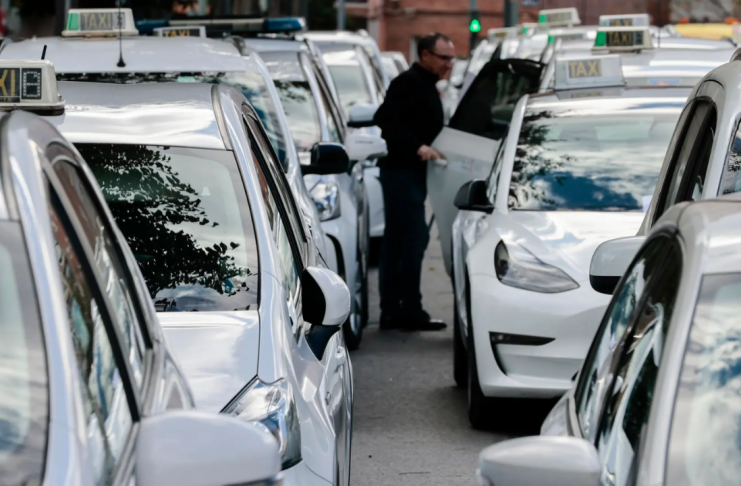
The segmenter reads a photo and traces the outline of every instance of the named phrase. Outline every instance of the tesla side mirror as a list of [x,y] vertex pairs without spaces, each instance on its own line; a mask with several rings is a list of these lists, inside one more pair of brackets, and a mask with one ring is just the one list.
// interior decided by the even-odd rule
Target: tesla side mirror
[[141,421],[136,447],[136,485],[141,486],[186,485],[190,486],[265,485],[280,484],[281,461],[277,441],[265,428],[225,415],[192,411],[177,411],[145,418]]
[[387,145],[385,140],[379,136],[356,132],[348,135],[345,140],[345,146],[351,161],[363,161],[385,157],[388,153]]
[[488,214],[492,213],[494,208],[487,195],[487,189],[485,180],[473,180],[464,184],[459,190],[454,200],[454,204],[458,209],[462,210],[484,212]]
[[305,337],[310,348],[317,358],[321,359],[331,337],[340,330],[341,326],[348,318],[351,308],[350,295],[347,285],[337,274],[325,268],[319,267],[307,267],[302,274],[302,304],[304,320],[313,326]]
[[344,147],[340,144],[325,142],[319,142],[312,147],[310,155],[310,161],[309,165],[301,165],[302,175],[315,174],[324,175],[346,173],[349,169],[349,159],[348,154]]
[[499,486],[530,486],[534,485],[545,486],[599,486],[601,467],[598,453],[595,447],[587,441],[573,437],[538,436],[509,440],[489,447],[482,452],[479,459],[479,474],[482,479],[481,483]]
[[613,294],[621,278],[628,268],[633,259],[645,240],[645,236],[636,236],[610,240],[603,243],[598,247],[592,257],[590,268],[590,282],[593,289],[598,292],[609,295]]
[[347,126],[351,128],[361,128],[375,126],[374,117],[377,110],[376,106],[368,104],[356,104],[351,106],[348,112],[348,119]]

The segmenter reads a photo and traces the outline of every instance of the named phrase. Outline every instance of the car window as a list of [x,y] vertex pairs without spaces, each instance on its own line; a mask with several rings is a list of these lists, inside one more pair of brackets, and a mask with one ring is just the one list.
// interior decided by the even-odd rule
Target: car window
[[721,185],[722,190],[721,194],[729,194],[741,192],[741,160],[741,123],[740,121],[732,141],[725,167]]
[[20,222],[0,222],[0,485],[42,484],[47,440],[49,400],[48,373],[42,327],[32,273]]
[[[617,103],[612,110],[608,104],[598,113],[585,113],[571,104],[545,109],[535,106],[525,112],[516,151],[510,188],[509,209],[514,210],[559,211],[642,211],[643,199],[652,195],[661,170],[662,162],[683,103],[678,101],[667,102],[662,110],[656,110],[655,100],[633,102],[627,110]],[[630,171],[626,170],[626,161],[630,161]]]
[[[702,165],[703,161],[699,160],[701,155],[709,157],[709,151],[702,146],[706,146],[707,136],[705,128],[707,118],[712,109],[712,105],[708,102],[701,100],[696,103],[694,111],[686,122],[687,127],[678,152],[674,155],[660,194],[660,200],[654,217],[654,221],[658,220],[670,207],[683,199],[680,191],[685,175],[685,171],[691,172],[695,163]],[[707,161],[703,162],[707,167]]]
[[345,116],[347,116],[351,107],[357,104],[372,104],[372,96],[361,65],[356,53],[353,49],[352,51],[325,52],[324,59],[327,64],[335,84]]
[[[451,128],[495,140],[500,140],[507,132],[514,108],[518,100],[524,95],[536,91],[541,69],[540,64],[522,60],[508,60],[506,61],[494,61],[485,67],[476,78],[461,100],[449,124]],[[514,70],[513,65],[519,66],[519,70]]]
[[739,438],[739,425],[741,421],[741,355],[739,351],[741,340],[741,276],[737,273],[705,275],[702,282],[685,351],[671,426],[665,484],[675,486],[736,486],[741,474],[741,442]]
[[658,283],[650,285],[645,301],[637,311],[634,322],[619,347],[621,355],[613,376],[611,390],[606,400],[605,412],[599,427],[597,446],[603,463],[602,483],[621,486],[629,484],[643,433],[648,422],[652,400],[666,336],[673,312],[681,277],[681,256],[675,245],[667,255],[667,260],[657,279]]
[[98,209],[98,205],[77,167],[64,160],[58,160],[52,165],[69,203],[68,208],[75,216],[91,250],[95,253],[94,262],[106,285],[106,292],[115,313],[112,317],[118,329],[120,342],[128,358],[130,368],[136,385],[141,389],[143,384],[143,357],[145,350],[142,334],[146,329],[139,320],[143,316],[134,306],[138,299],[132,289],[133,281],[121,262],[121,254],[113,232],[104,214]]
[[585,437],[594,438],[597,432],[597,426],[604,400],[616,348],[635,316],[636,311],[653,276],[658,275],[666,252],[671,246],[667,237],[658,237],[651,242],[634,262],[623,279],[622,284],[616,291],[608,308],[579,375],[576,394],[578,419]]
[[496,203],[496,196],[501,174],[506,143],[506,137],[500,142],[491,171],[487,179],[488,196],[493,205]]
[[95,175],[111,212],[137,260],[157,311],[229,311],[254,309],[258,303],[258,281],[259,275],[257,245],[250,209],[240,171],[233,153],[228,151],[120,144],[77,144],[78,148]]
[[82,401],[89,456],[95,481],[99,485],[110,484],[117,464],[123,457],[125,446],[133,427],[133,418],[124,382],[125,376],[115,357],[114,347],[116,343],[107,330],[105,319],[104,304],[100,299],[101,288],[97,293],[91,277],[95,263],[88,261],[77,242],[72,238],[68,223],[63,221],[57,209],[58,205],[53,203],[49,210],[63,288],[63,293],[69,318],[74,349],[82,386]]
[[320,89],[319,97],[323,105],[326,120],[326,124],[329,132],[330,142],[343,144],[343,138],[341,130],[341,125],[339,113],[337,112],[328,89],[322,75],[313,64],[311,64],[314,74]]

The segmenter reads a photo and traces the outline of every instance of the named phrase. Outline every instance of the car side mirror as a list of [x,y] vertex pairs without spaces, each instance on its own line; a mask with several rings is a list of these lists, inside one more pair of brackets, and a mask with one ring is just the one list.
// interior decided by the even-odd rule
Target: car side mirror
[[331,337],[340,330],[341,326],[348,318],[351,308],[350,295],[347,285],[337,274],[325,268],[313,266],[305,269],[301,277],[302,289],[302,304],[304,320],[313,326],[306,336],[309,346],[317,358],[321,359]]
[[508,440],[489,447],[482,452],[479,459],[479,476],[485,480],[480,483],[500,486],[598,486],[600,482],[601,467],[599,455],[594,445],[585,440],[572,437],[538,436]]
[[590,268],[590,283],[593,289],[600,293],[609,295],[613,294],[621,278],[628,268],[633,259],[645,240],[645,236],[636,236],[610,240],[603,243],[598,247],[592,257]]
[[343,145],[329,142],[319,142],[312,147],[310,155],[310,161],[309,165],[301,165],[302,175],[315,174],[323,175],[332,174],[339,174],[348,172],[350,167],[348,154]]
[[454,204],[458,209],[462,210],[483,212],[489,214],[493,212],[494,207],[488,198],[486,182],[483,180],[473,180],[464,184],[459,190],[454,200]]
[[351,106],[348,112],[348,119],[347,126],[351,128],[361,128],[375,126],[374,118],[377,110],[376,106],[368,104],[356,104]]
[[362,161],[384,157],[388,155],[388,151],[386,141],[378,135],[372,135],[356,132],[348,135],[345,140],[345,146],[351,161]]
[[175,411],[144,418],[141,422],[136,447],[136,485],[141,486],[186,485],[190,486],[267,485],[280,484],[281,462],[278,445],[274,437],[264,428],[226,415],[193,411]]

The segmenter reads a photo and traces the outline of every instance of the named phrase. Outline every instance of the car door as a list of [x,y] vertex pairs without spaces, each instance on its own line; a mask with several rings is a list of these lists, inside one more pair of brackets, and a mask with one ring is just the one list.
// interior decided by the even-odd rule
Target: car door
[[515,105],[523,95],[537,91],[543,66],[537,62],[517,59],[501,60],[496,59],[489,62],[481,71],[462,99],[450,121],[432,145],[446,160],[428,162],[427,182],[428,192],[437,224],[446,268],[449,276],[451,272],[451,227],[457,212],[453,202],[459,188],[465,183],[474,179],[484,179],[490,172],[498,146],[507,132]]
[[[714,143],[718,117],[717,108],[710,95],[693,99],[680,119],[675,135],[677,139],[672,141],[668,155],[668,167],[666,173],[662,175],[654,197],[658,194],[656,203],[652,204],[653,212],[647,215],[648,227],[641,228],[643,232],[648,232],[653,224],[672,206],[680,202],[699,200],[705,191],[710,158]],[[718,193],[710,188],[713,197]]]
[[[305,267],[317,264],[312,256],[313,251],[305,242],[310,241],[303,234],[301,218],[282,172],[278,169],[277,160],[262,128],[255,116],[247,112],[244,117],[249,128],[253,156],[257,159],[256,167],[260,178],[265,181],[267,192],[263,194],[269,207],[277,209],[272,216],[278,256],[283,270],[283,282],[286,292],[289,314],[294,322],[294,332],[298,339],[301,334],[308,330],[302,316],[300,276]],[[338,332],[330,340],[323,355],[317,358],[322,367],[322,378],[317,387],[322,394],[327,417],[334,422],[335,437],[340,475],[349,474],[349,417],[351,410],[350,398],[347,393],[348,379],[351,375],[349,361],[342,334]],[[297,374],[300,370],[309,371],[305,366],[296,366]],[[294,359],[302,359],[294,355]]]

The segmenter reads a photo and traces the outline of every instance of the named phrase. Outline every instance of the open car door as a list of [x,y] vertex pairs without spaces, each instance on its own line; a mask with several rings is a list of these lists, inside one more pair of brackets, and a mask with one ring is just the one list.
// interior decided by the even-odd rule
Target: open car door
[[433,148],[443,155],[446,160],[429,162],[427,174],[428,191],[438,228],[446,270],[451,276],[451,239],[452,225],[458,210],[453,204],[455,196],[462,185],[473,179],[483,179],[487,177],[491,169],[498,146],[507,133],[514,108],[520,98],[524,95],[536,92],[539,88],[541,73],[544,67],[541,63],[523,59],[494,59],[484,66],[463,97],[449,123],[442,131],[433,144]]

